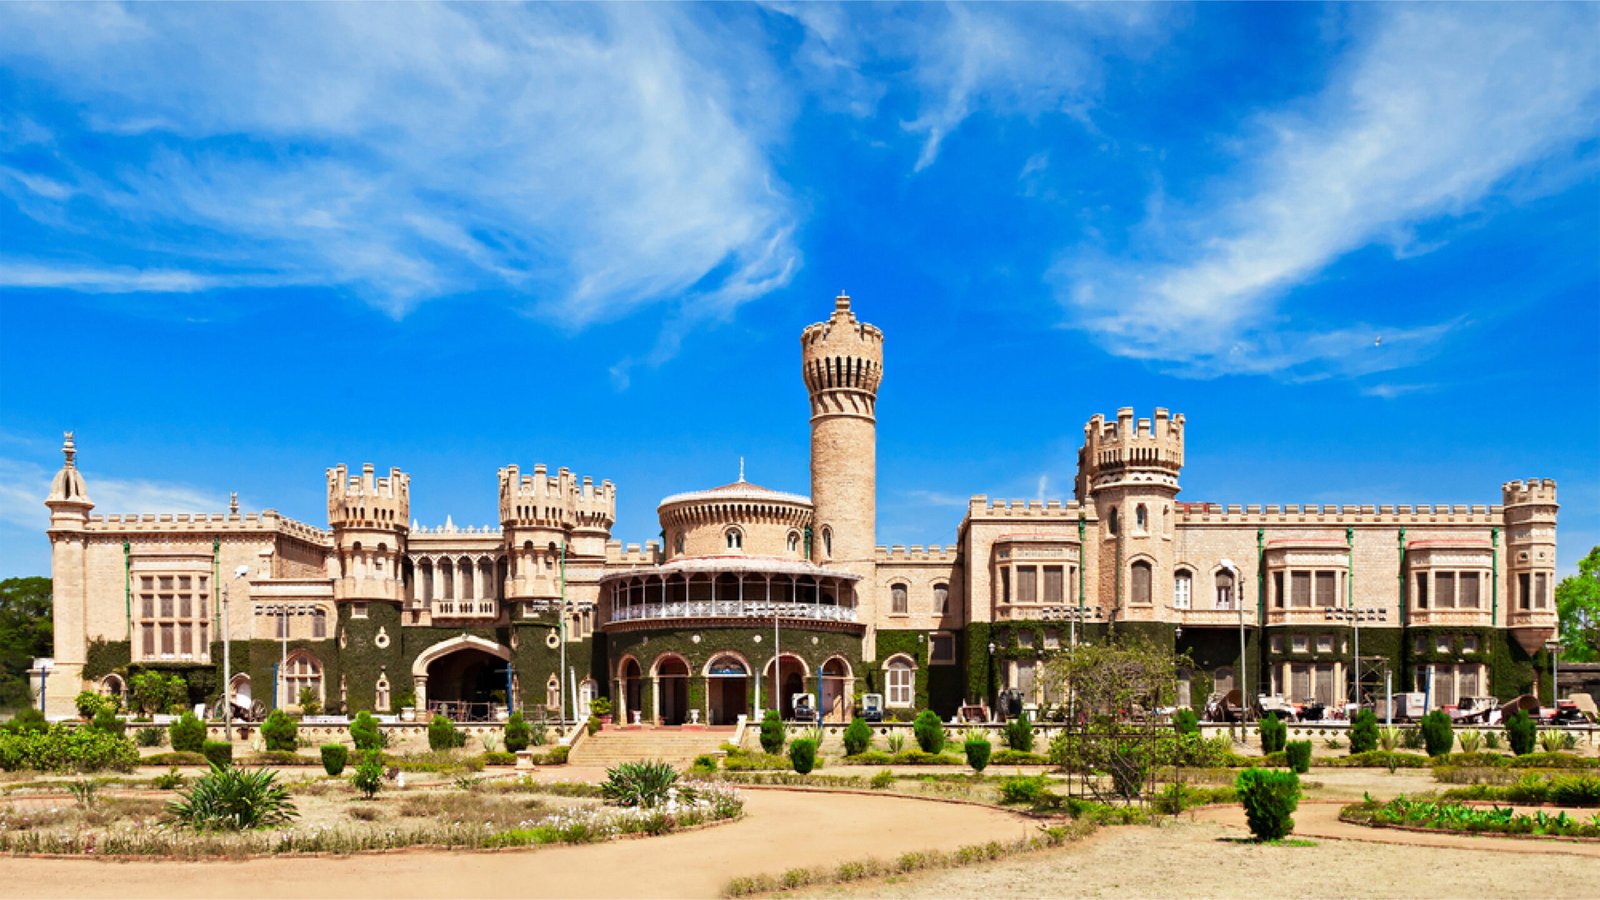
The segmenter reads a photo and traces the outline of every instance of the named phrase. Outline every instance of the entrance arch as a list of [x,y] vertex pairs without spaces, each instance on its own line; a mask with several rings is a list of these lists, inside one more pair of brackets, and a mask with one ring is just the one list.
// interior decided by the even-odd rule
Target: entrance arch
[[[507,672],[511,657],[510,649],[494,642],[468,635],[463,635],[434,645],[418,656],[412,667],[418,706],[431,713],[438,712],[458,721],[489,721],[498,696],[506,692]],[[510,704],[512,699],[506,696],[505,703]]]
[[853,675],[848,661],[841,656],[834,656],[825,661],[819,671],[820,693],[819,699],[821,712],[827,721],[849,722],[853,714]]
[[644,709],[642,693],[643,685],[642,669],[637,659],[629,655],[623,658],[618,667],[618,685],[617,696],[620,700],[617,711],[617,721],[622,724],[627,724],[632,721],[631,714]]
[[690,670],[686,660],[677,654],[665,654],[657,658],[652,668],[652,678],[654,686],[656,718],[658,725],[683,725],[689,718],[688,688],[690,676]]
[[727,652],[718,655],[708,662],[705,671],[709,725],[735,725],[739,716],[748,713],[750,668],[748,662],[737,653]]
[[[807,685],[810,676],[809,667],[802,658],[785,652],[781,657],[781,664],[778,669],[780,677],[774,680],[774,661],[769,660],[763,673],[768,692],[775,683],[779,686],[780,696],[778,709],[783,719],[793,718],[793,695],[809,691]],[[770,694],[762,699],[766,703],[771,703]]]

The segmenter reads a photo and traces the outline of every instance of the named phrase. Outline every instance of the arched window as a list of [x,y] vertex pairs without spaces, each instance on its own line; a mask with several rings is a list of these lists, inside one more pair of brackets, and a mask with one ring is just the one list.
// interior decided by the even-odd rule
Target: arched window
[[685,540],[684,536],[681,532],[675,535],[674,542],[674,555],[683,555],[685,551]]
[[1173,605],[1175,609],[1187,610],[1191,608],[1192,582],[1192,574],[1186,570],[1179,570],[1175,575],[1174,582]]
[[725,532],[726,545],[727,549],[734,550],[738,550],[742,549],[742,532],[737,528],[730,528]]
[[375,687],[375,706],[378,712],[389,712],[391,702],[390,685],[386,675],[381,673]]
[[933,591],[934,605],[934,610],[936,614],[944,614],[948,612],[948,585],[940,583],[934,585]]
[[1216,610],[1229,610],[1234,608],[1234,576],[1230,571],[1222,570],[1215,574],[1216,596]]
[[289,656],[285,665],[283,677],[287,692],[287,704],[299,704],[306,690],[320,703],[324,698],[323,672],[321,662],[309,653],[304,651],[297,651]]
[[908,614],[908,593],[907,586],[903,584],[893,584],[891,588],[891,613],[899,615]]
[[886,706],[903,708],[912,706],[914,693],[915,667],[908,658],[902,655],[896,655],[885,664]]
[[798,552],[799,548],[800,536],[798,532],[790,531],[787,537],[787,550],[792,553]]
[[832,557],[832,535],[830,527],[824,526],[821,531],[824,557]]
[[1108,525],[1109,533],[1114,536],[1118,535],[1120,526],[1119,519],[1119,512],[1116,507],[1112,507],[1108,515]]
[[1133,563],[1131,573],[1131,600],[1133,604],[1146,605],[1152,603],[1152,566],[1147,562],[1142,560]]
[[557,710],[561,705],[561,692],[559,679],[555,674],[551,674],[547,681],[546,707],[550,710]]
[[1141,533],[1146,532],[1148,525],[1148,513],[1145,504],[1138,504],[1135,509],[1136,519],[1136,532]]

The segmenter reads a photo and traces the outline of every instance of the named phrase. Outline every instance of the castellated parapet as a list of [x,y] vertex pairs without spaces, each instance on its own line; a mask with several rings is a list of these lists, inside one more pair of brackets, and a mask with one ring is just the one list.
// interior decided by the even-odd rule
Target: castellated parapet
[[352,528],[406,529],[409,519],[409,475],[393,467],[387,477],[376,477],[373,464],[364,464],[359,475],[351,476],[343,463],[326,470],[329,524],[335,529]]
[[1146,483],[1166,484],[1176,489],[1178,476],[1183,466],[1185,417],[1181,412],[1173,418],[1165,408],[1155,408],[1154,419],[1135,419],[1132,407],[1118,409],[1116,421],[1107,421],[1103,415],[1095,414],[1085,426],[1085,441],[1079,453],[1079,469],[1077,496],[1081,500],[1094,490],[1119,484]]
[[874,418],[876,393],[882,378],[884,337],[882,331],[873,325],[858,322],[850,307],[850,298],[842,293],[836,300],[835,311],[828,321],[809,326],[801,333],[803,377],[810,395],[813,419],[833,415],[859,416],[870,420]]
[[564,466],[553,476],[548,475],[546,465],[538,464],[531,475],[523,475],[516,464],[502,468],[498,471],[500,515],[502,526],[507,529],[550,529],[575,532],[608,533],[615,520],[616,490],[610,479],[596,484],[589,475],[580,479]]
[[1515,507],[1529,505],[1557,505],[1557,485],[1552,478],[1516,480],[1505,482],[1502,486],[1503,505],[1508,509]]

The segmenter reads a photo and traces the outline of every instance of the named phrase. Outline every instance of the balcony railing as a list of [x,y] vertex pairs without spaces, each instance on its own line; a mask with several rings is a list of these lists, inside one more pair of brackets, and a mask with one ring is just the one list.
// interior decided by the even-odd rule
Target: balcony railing
[[433,616],[438,617],[463,618],[495,618],[498,613],[498,601],[491,599],[482,599],[478,600],[434,600],[431,605]]
[[856,608],[804,603],[761,603],[730,601],[696,601],[636,604],[613,609],[610,622],[621,622],[645,620],[719,617],[742,618],[780,618],[843,622],[856,622]]

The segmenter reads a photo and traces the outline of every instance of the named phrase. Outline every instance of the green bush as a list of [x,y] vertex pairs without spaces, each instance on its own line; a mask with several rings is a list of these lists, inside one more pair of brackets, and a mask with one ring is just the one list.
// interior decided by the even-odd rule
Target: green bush
[[780,714],[775,710],[766,710],[760,728],[759,739],[764,752],[775,755],[781,753],[785,740],[785,730]]
[[993,753],[991,757],[991,763],[995,765],[1046,765],[1050,762],[1047,756],[1030,752],[1007,749]]
[[297,746],[297,723],[281,709],[274,709],[259,728],[267,750],[294,752]]
[[483,754],[483,760],[486,765],[499,766],[515,766],[517,761],[517,756],[514,752],[500,751],[488,751]]
[[817,750],[816,744],[812,738],[800,738],[790,742],[788,751],[790,760],[795,772],[802,775],[809,774],[815,766]]
[[1426,739],[1420,728],[1409,728],[1401,730],[1401,746],[1406,749],[1411,750],[1420,750],[1425,748],[1426,744]]
[[323,713],[321,701],[314,689],[310,687],[302,687],[298,693],[297,700],[301,716],[319,716]]
[[206,725],[191,712],[187,712],[169,725],[170,744],[173,750],[183,752],[201,752],[206,738]]
[[208,740],[203,743],[202,753],[209,764],[214,768],[226,768],[232,766],[232,743],[225,741],[216,741]]
[[155,753],[140,759],[140,764],[148,766],[209,766],[208,758],[202,753],[172,751],[172,752]]
[[869,781],[870,787],[875,790],[883,790],[892,786],[896,782],[896,777],[892,771],[887,768],[873,775]]
[[1033,776],[1014,776],[1006,778],[1000,783],[999,798],[1001,804],[1038,806],[1043,804],[1052,796],[1049,790],[1049,779],[1043,775]]
[[1526,710],[1519,709],[1506,723],[1505,728],[1508,742],[1514,754],[1524,756],[1533,752],[1536,744],[1537,726]]
[[73,702],[80,717],[86,721],[93,719],[100,709],[110,706],[115,713],[115,701],[94,691],[86,690],[77,694]]
[[1031,722],[1025,710],[1007,723],[1004,730],[1004,739],[1009,750],[1025,753],[1031,753],[1034,747],[1035,737]]
[[963,747],[968,765],[976,772],[981,773],[989,763],[992,749],[992,745],[988,740],[980,739],[968,739],[963,742]]
[[918,744],[924,753],[937,754],[942,752],[946,739],[943,724],[937,713],[930,710],[922,710],[913,722],[913,731]]
[[200,778],[166,809],[177,822],[199,830],[245,830],[287,823],[297,812],[285,787],[275,783],[276,772],[266,769],[247,770],[228,767],[214,767],[208,774]]
[[607,770],[606,779],[600,786],[601,797],[607,802],[615,805],[648,809],[654,808],[665,803],[678,781],[679,774],[670,764],[660,761],[622,762]]
[[1297,773],[1304,774],[1308,772],[1310,765],[1312,750],[1312,743],[1308,740],[1287,742],[1285,746],[1285,754],[1287,765]]
[[160,727],[148,726],[136,729],[134,738],[136,743],[139,747],[158,747],[162,746],[167,733]]
[[1378,735],[1378,720],[1374,711],[1370,709],[1362,709],[1357,712],[1354,718],[1349,732],[1350,754],[1354,755],[1371,751],[1377,749]]
[[870,726],[859,716],[853,719],[843,734],[843,742],[847,756],[854,756],[866,750],[871,744],[872,732]]
[[126,720],[118,717],[110,707],[101,707],[87,727],[109,734],[120,736],[124,735],[127,727]]
[[0,723],[0,733],[9,734],[43,733],[49,730],[50,725],[41,711],[33,707],[24,707],[16,712],[12,719],[4,723]]
[[1575,775],[1571,776],[1557,776],[1551,780],[1548,793],[1550,802],[1563,806],[1592,807],[1600,806],[1600,777],[1589,775]]
[[1431,757],[1438,756],[1449,753],[1454,744],[1453,727],[1448,713],[1442,710],[1435,710],[1425,715],[1421,723],[1421,730],[1423,734],[1426,752]]
[[1292,817],[1301,794],[1298,776],[1294,772],[1255,768],[1249,768],[1240,773],[1235,783],[1235,789],[1245,810],[1250,830],[1258,840],[1280,840],[1292,832],[1294,825]]
[[1200,734],[1198,715],[1189,707],[1181,707],[1173,714],[1173,723],[1178,734]]
[[138,752],[126,737],[90,727],[72,727],[62,722],[41,731],[33,730],[32,726],[24,730],[0,733],[0,768],[8,771],[21,770],[71,773],[103,770],[131,771],[138,763]]
[[709,776],[714,774],[717,769],[717,761],[716,757],[710,754],[701,754],[694,759],[690,768],[694,774],[702,776]]
[[506,750],[513,753],[526,749],[531,741],[531,728],[520,710],[511,714],[505,727],[504,742]]
[[1287,739],[1287,725],[1280,720],[1275,713],[1270,713],[1260,721],[1259,727],[1262,752],[1268,754],[1284,750]]
[[371,800],[381,789],[384,771],[381,753],[375,749],[364,752],[351,778],[351,783],[366,799]]
[[348,750],[343,744],[325,744],[320,747],[320,756],[325,772],[330,776],[340,776],[345,769],[348,759]]
[[465,732],[459,731],[450,719],[441,714],[436,714],[430,722],[428,728],[428,742],[431,751],[442,751],[462,747],[465,743]]
[[349,731],[356,749],[361,752],[381,750],[386,742],[377,718],[370,711],[360,711],[349,724]]

